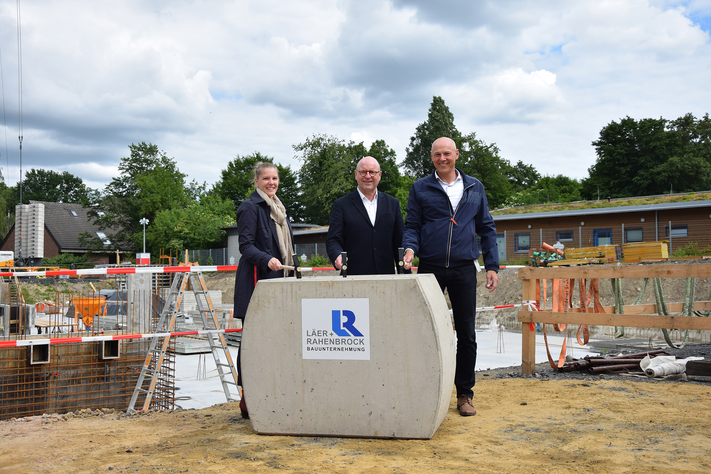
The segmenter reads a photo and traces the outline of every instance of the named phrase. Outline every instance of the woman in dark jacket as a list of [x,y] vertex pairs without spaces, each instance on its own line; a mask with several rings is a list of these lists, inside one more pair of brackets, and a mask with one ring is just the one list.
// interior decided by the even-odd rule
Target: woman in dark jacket
[[[293,266],[293,235],[287,210],[276,195],[279,183],[278,170],[274,164],[267,162],[259,162],[255,167],[255,190],[250,197],[241,203],[237,211],[237,221],[239,236],[239,247],[241,255],[236,275],[234,298],[234,317],[244,320],[251,297],[258,280],[285,276],[286,270],[282,269],[282,265]],[[237,356],[238,384],[242,387],[241,372],[241,348]],[[243,418],[248,418],[248,414],[243,393],[241,393],[240,407]]]

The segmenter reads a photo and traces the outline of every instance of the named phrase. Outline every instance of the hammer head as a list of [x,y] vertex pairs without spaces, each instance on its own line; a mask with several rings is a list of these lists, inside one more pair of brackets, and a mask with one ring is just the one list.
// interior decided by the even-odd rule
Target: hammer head
[[340,273],[344,278],[347,277],[347,252],[341,252],[341,273]]
[[298,255],[296,254],[297,253],[293,254],[293,260],[295,277],[300,280],[302,277],[301,271],[300,262]]
[[399,246],[398,250],[398,254],[397,271],[398,274],[403,274],[405,270],[404,269],[404,248]]

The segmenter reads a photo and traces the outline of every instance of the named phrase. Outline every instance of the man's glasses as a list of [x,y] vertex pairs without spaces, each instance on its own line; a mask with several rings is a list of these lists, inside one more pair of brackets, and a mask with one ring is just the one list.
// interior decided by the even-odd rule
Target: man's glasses
[[369,175],[374,177],[378,175],[382,172],[381,170],[375,171],[370,171],[366,170],[360,171],[362,170],[356,170],[360,175],[362,177]]

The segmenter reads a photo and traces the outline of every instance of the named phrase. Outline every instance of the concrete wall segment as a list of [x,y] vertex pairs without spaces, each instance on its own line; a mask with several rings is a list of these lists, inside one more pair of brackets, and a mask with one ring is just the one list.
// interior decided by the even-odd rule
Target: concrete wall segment
[[[262,434],[279,434],[430,439],[446,416],[451,397],[455,364],[455,349],[453,329],[444,296],[432,275],[393,275],[389,276],[316,277],[312,278],[267,280],[258,283],[245,319],[242,347],[242,363],[245,397],[254,429]],[[303,352],[306,327],[302,327],[302,300],[326,299],[330,302],[341,299],[368,300],[370,360],[349,360],[350,354],[335,353],[331,359],[307,359]]]

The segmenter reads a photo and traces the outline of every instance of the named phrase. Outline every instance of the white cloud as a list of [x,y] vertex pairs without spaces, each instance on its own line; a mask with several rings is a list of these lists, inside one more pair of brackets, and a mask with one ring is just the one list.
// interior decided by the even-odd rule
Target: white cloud
[[534,123],[547,116],[560,114],[565,102],[562,92],[556,86],[556,75],[546,70],[539,70],[528,73],[518,68],[502,71],[493,75],[483,77],[478,80],[451,88],[444,88],[444,98],[458,104],[463,111],[463,119],[480,123]]
[[[711,70],[709,31],[711,1],[599,0],[528,2],[394,0],[218,1],[166,1],[91,2],[84,0],[22,2],[24,138],[23,166],[70,171],[97,185],[108,182],[130,143],[155,142],[191,179],[213,183],[232,157],[259,151],[297,168],[292,146],[317,132],[368,143],[382,138],[402,157],[417,124],[424,122],[433,95],[443,96],[461,132],[475,132],[484,141],[498,145],[504,158],[533,164],[541,173],[583,178],[595,158],[591,143],[603,125],[626,116],[675,118],[689,112],[699,116],[709,111],[711,96],[707,83]],[[0,145],[0,164],[10,185],[18,177],[16,1],[0,0],[0,31],[9,157]]]

